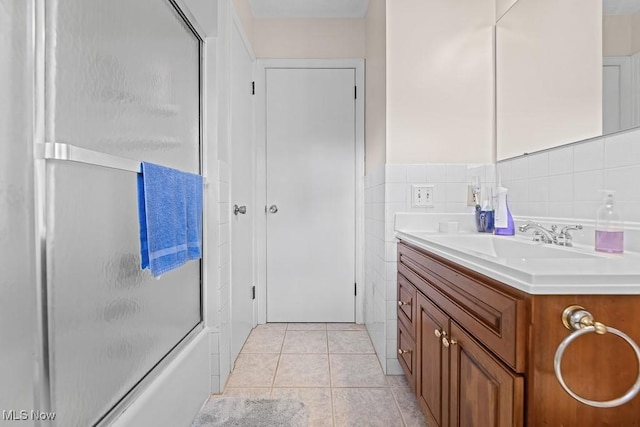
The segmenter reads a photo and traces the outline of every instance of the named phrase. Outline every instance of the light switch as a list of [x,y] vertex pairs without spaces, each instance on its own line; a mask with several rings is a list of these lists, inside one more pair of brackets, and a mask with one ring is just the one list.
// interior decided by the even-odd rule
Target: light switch
[[433,185],[413,184],[412,187],[412,207],[433,207],[434,187]]

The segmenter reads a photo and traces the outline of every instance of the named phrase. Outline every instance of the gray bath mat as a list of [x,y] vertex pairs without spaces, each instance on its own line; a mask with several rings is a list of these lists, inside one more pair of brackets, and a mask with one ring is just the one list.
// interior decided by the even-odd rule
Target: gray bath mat
[[308,410],[302,401],[290,399],[252,399],[233,397],[212,398],[202,409],[193,422],[192,427],[262,427],[266,426],[273,427],[306,427],[308,423]]

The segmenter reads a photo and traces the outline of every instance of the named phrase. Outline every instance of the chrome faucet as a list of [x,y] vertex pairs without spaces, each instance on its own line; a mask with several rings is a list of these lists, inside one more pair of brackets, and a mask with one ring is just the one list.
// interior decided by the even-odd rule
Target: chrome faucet
[[[560,231],[558,235],[557,240],[553,243],[563,246],[572,247],[572,240],[573,236],[568,232],[574,230],[580,230],[584,227],[579,224],[571,225],[563,227]],[[555,225],[551,227],[554,232],[558,228]]]
[[541,241],[548,244],[555,243],[557,240],[558,235],[553,228],[550,230],[544,227],[540,224],[530,221],[525,224],[519,227],[519,232],[525,232],[529,230],[533,230],[534,241]]
[[541,241],[548,244],[554,244],[562,246],[571,247],[572,245],[572,239],[573,237],[569,231],[576,230],[580,230],[584,227],[581,224],[565,226],[557,232],[558,226],[553,224],[550,229],[544,228],[541,224],[530,221],[519,227],[519,232],[525,232],[529,230],[533,230],[534,241]]

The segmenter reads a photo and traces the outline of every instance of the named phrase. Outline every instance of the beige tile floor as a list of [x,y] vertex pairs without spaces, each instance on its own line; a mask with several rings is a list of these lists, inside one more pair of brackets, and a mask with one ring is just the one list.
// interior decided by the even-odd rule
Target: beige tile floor
[[384,376],[367,332],[363,325],[332,323],[288,323],[260,325],[252,331],[235,363],[223,393],[211,397],[232,396],[263,398],[295,398],[304,402],[310,410],[309,426],[365,426],[369,427],[380,426],[427,426],[404,376]]

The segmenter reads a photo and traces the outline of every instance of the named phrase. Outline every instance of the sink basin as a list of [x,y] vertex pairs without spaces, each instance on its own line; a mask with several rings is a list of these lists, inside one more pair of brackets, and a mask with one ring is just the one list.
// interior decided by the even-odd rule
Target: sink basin
[[[438,258],[451,262],[530,294],[548,295],[607,295],[611,294],[640,295],[640,252],[627,251],[623,254],[611,254],[596,252],[591,245],[577,243],[572,247],[534,242],[531,235],[518,233],[514,236],[500,236],[472,231],[475,226],[473,214],[444,214],[398,213],[395,218],[394,229],[396,238],[412,247],[424,250]],[[460,225],[460,233],[437,232],[441,221],[457,221]],[[581,234],[576,232],[576,237],[586,241],[591,225],[587,225]],[[628,231],[636,239],[640,234],[635,227]]]
[[528,240],[518,237],[497,236],[489,234],[431,234],[427,237],[431,242],[454,249],[458,251],[467,253],[471,252],[494,258],[513,259],[536,259],[599,258],[596,254],[588,253],[576,248],[569,248]]

